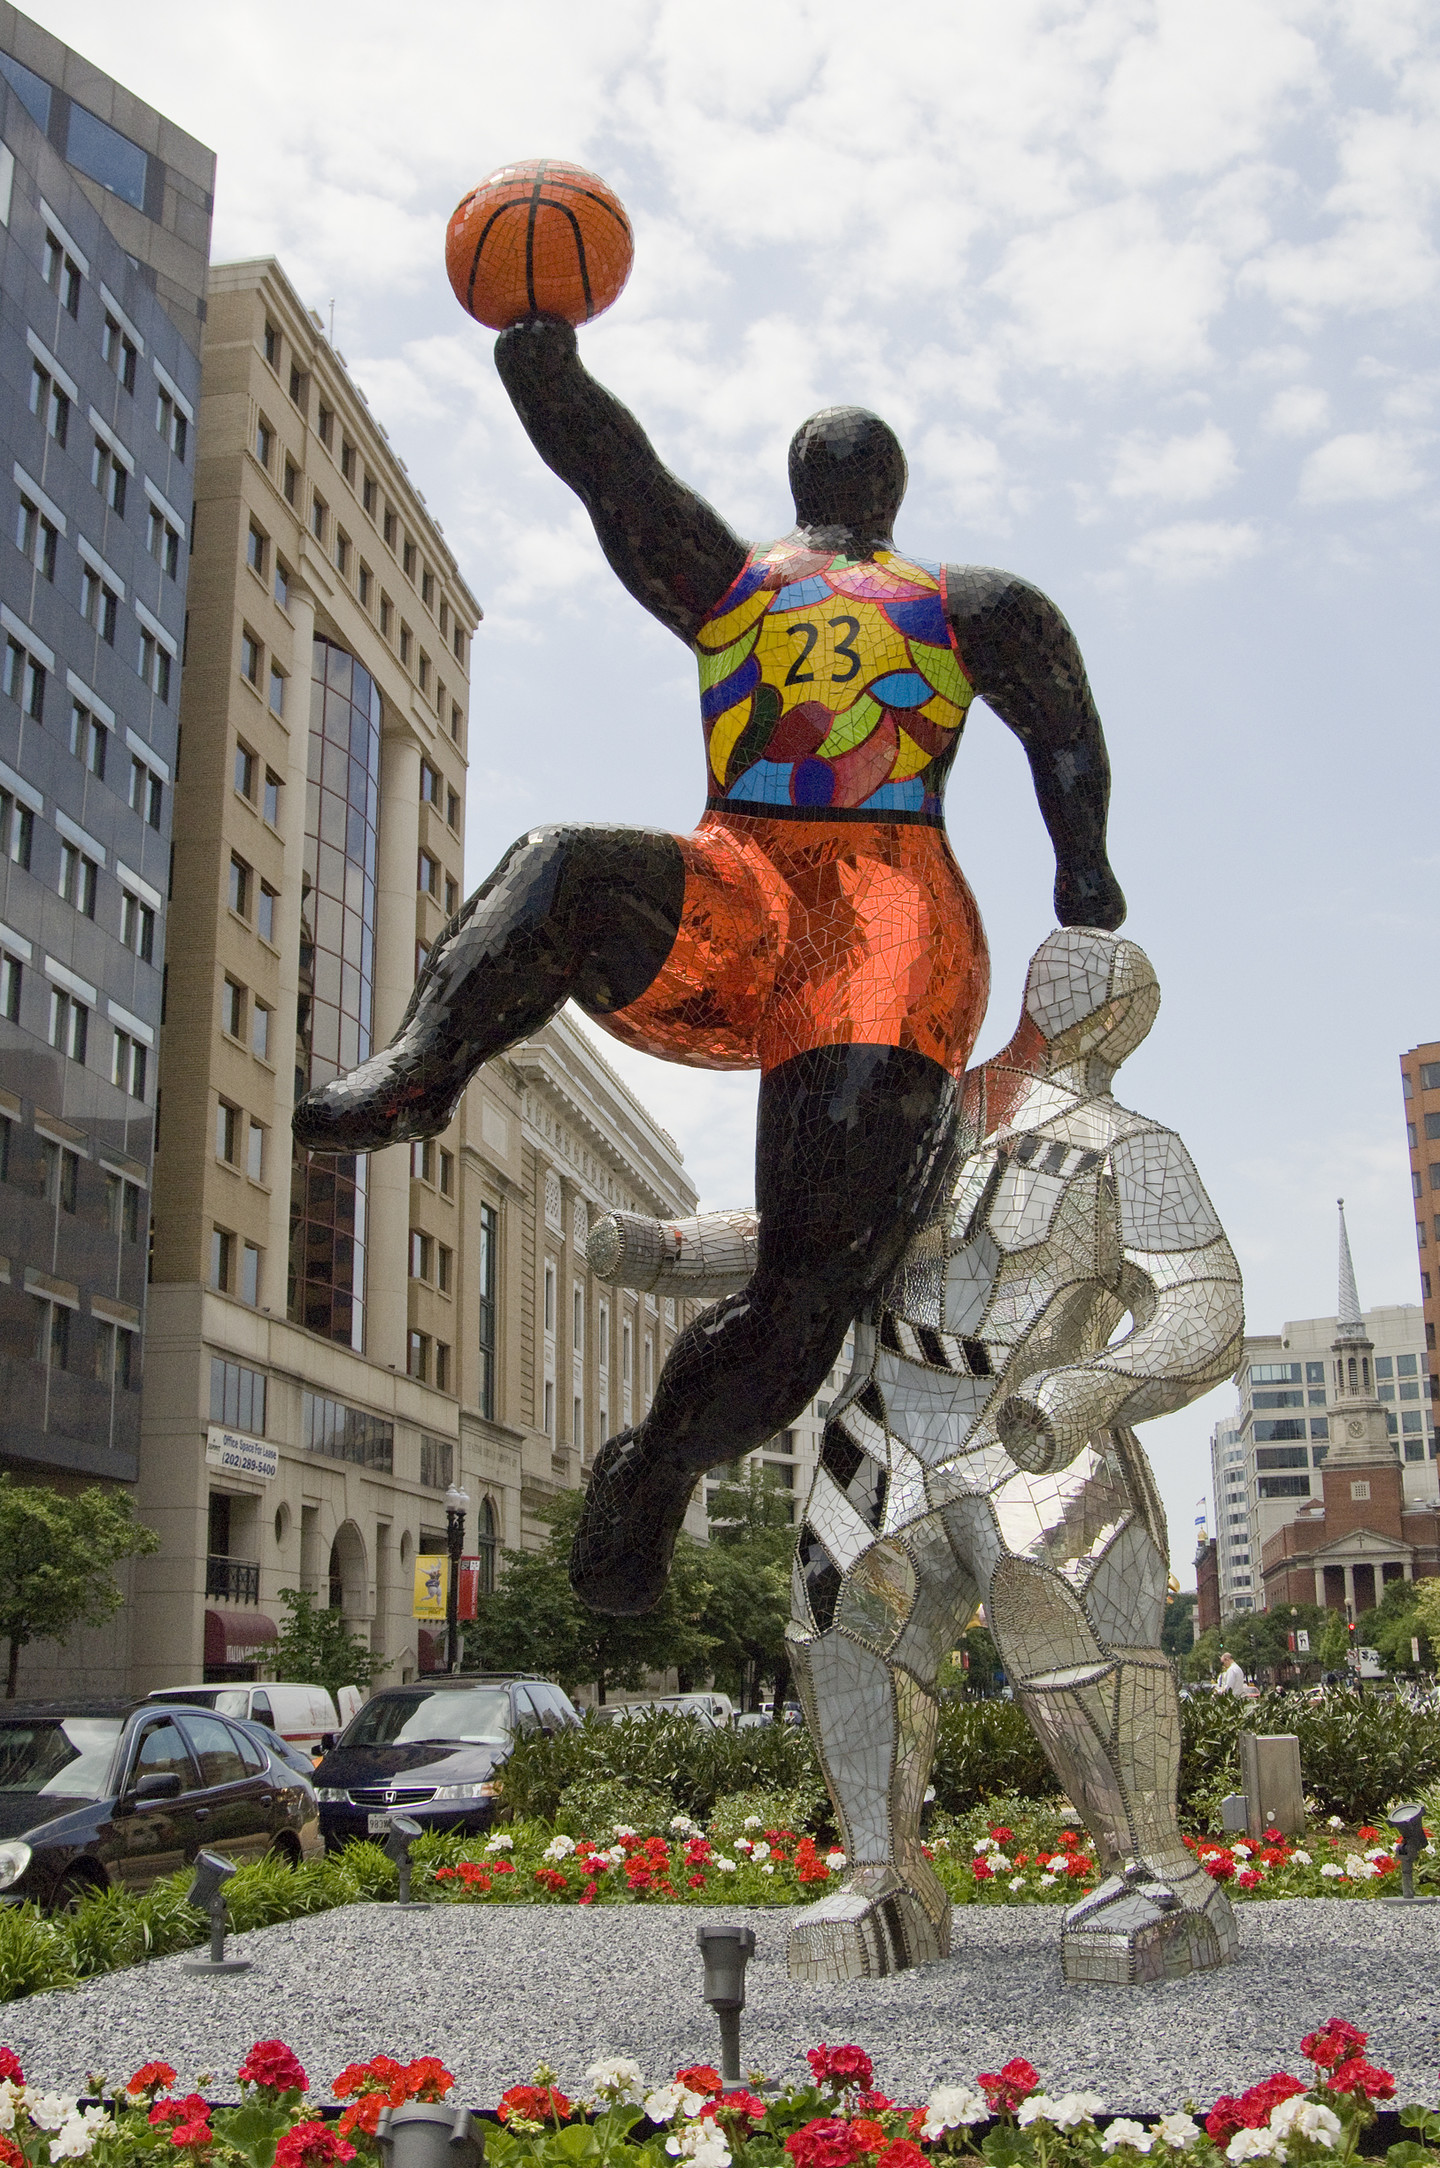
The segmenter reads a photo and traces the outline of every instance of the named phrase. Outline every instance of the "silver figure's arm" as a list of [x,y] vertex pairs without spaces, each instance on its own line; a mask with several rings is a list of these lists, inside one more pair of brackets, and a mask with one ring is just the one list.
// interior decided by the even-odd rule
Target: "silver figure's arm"
[[1097,1430],[1135,1423],[1181,1408],[1235,1371],[1243,1338],[1243,1300],[1240,1269],[1187,1152],[1176,1135],[1153,1127],[1120,1140],[1109,1154],[1122,1234],[1122,1272],[1118,1291],[1132,1316],[1132,1331],[1077,1363],[1038,1373],[1002,1404],[996,1420],[1000,1438],[1019,1466],[1035,1475],[1070,1465]]
[[686,1220],[664,1222],[631,1213],[614,1212],[594,1224],[587,1241],[588,1262],[598,1278],[612,1284],[678,1296],[714,1298],[740,1290],[753,1274],[758,1260],[759,1216],[753,1210],[709,1214]]

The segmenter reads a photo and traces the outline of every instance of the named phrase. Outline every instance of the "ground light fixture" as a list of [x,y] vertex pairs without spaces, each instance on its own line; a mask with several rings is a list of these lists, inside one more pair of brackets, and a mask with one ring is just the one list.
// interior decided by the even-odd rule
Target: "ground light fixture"
[[410,2102],[395,2108],[387,2104],[380,2112],[375,2134],[386,2168],[481,2168],[484,2160],[483,2125],[465,2108],[436,2103]]
[[207,1912],[210,1924],[210,1949],[208,1958],[186,1960],[181,1967],[186,1974],[210,1976],[233,1976],[251,1969],[251,1960],[225,1957],[226,1921],[225,1883],[237,1872],[235,1863],[214,1852],[201,1849],[196,1855],[194,1880],[187,1895],[187,1902]]
[[696,1935],[704,1966],[703,1996],[715,2012],[720,2026],[722,2056],[721,2076],[726,2085],[739,2085],[743,2077],[740,2061],[740,2014],[746,2002],[745,1983],[746,1967],[756,1948],[755,1930],[739,1925],[702,1926]]
[[1387,1898],[1385,1902],[1398,1905],[1434,1904],[1440,1900],[1432,1896],[1416,1897],[1413,1884],[1413,1864],[1425,1847],[1427,1837],[1423,1825],[1423,1807],[1417,1803],[1408,1803],[1395,1806],[1386,1817],[1390,1825],[1399,1832],[1399,1840],[1393,1849],[1400,1865],[1403,1894],[1398,1898]]
[[412,1871],[410,1853],[412,1843],[422,1832],[420,1824],[411,1817],[393,1812],[389,1817],[389,1828],[383,1842],[383,1850],[396,1866],[398,1874],[397,1907],[405,1909],[428,1909],[428,1900],[412,1900],[410,1893]]

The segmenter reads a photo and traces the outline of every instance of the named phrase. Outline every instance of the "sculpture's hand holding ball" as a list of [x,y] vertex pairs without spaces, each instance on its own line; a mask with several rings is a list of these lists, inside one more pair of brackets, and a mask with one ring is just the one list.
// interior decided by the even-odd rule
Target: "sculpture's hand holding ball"
[[446,239],[446,264],[450,283],[463,308],[484,325],[499,331],[536,314],[559,317],[576,326],[595,317],[612,304],[626,284],[633,262],[633,236],[627,214],[612,190],[596,175],[580,167],[552,160],[530,160],[502,167],[465,195],[450,219]]

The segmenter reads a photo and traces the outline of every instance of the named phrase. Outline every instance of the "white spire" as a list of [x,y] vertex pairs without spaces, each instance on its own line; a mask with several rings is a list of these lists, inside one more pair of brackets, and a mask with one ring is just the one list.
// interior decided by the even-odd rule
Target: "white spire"
[[1365,1332],[1359,1301],[1344,1212],[1344,1197],[1337,1200],[1339,1215],[1339,1257],[1338,1338],[1364,1338]]

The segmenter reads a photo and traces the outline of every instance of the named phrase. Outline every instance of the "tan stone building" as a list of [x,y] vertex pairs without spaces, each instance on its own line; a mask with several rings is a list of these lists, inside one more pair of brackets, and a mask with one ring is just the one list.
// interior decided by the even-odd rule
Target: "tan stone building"
[[1440,1402],[1440,1358],[1437,1354],[1437,1329],[1440,1325],[1440,1298],[1434,1283],[1440,1272],[1440,1041],[1418,1044],[1401,1057],[1401,1079],[1416,1222],[1420,1285],[1423,1305],[1428,1393],[1431,1403]]
[[643,1413],[678,1321],[668,1306],[593,1284],[583,1258],[588,1219],[610,1205],[671,1215],[695,1209],[679,1152],[565,1016],[477,1077],[450,1129],[429,1144],[350,1159],[296,1159],[288,1125],[295,1096],[382,1047],[398,1024],[420,964],[462,893],[470,644],[481,615],[442,534],[337,353],[273,260],[212,269],[205,348],[160,1079],[150,1302],[138,1503],[164,1544],[139,1570],[131,1676],[139,1689],[263,1667],[284,1586],[302,1586],[337,1604],[403,1680],[435,1655],[411,1617],[415,1555],[444,1547],[443,1493],[454,1480],[471,1495],[467,1543],[490,1573],[498,1546],[541,1542],[544,1498],[575,1482],[606,1432]]

